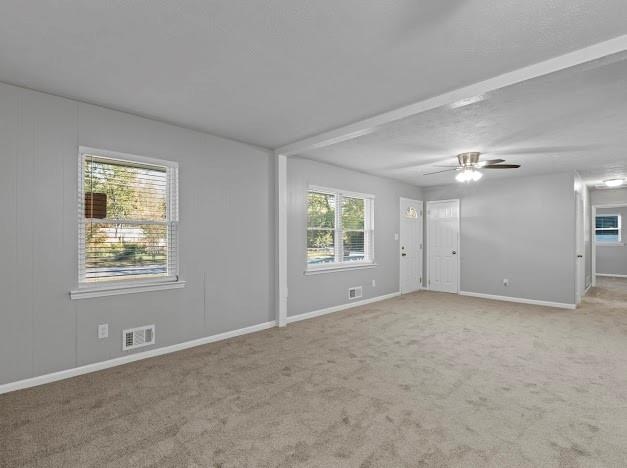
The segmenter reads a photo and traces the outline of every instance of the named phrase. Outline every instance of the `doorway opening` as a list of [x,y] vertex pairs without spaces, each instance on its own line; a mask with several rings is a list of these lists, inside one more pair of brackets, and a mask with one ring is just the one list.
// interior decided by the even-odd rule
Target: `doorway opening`
[[596,287],[601,280],[618,287],[624,283],[627,291],[627,247],[625,243],[625,231],[624,224],[627,218],[627,203],[616,204],[592,205],[592,286]]

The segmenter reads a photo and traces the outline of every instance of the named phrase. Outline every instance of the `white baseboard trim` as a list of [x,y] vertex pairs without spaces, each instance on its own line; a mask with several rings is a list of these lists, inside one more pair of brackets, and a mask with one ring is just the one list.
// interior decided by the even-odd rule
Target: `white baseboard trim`
[[194,347],[268,329],[276,326],[276,321],[271,321],[198,339],[132,354],[104,361],[59,371],[43,375],[25,379],[0,385],[0,394],[37,386],[117,366],[186,349]]
[[287,324],[304,320],[340,311],[360,306],[393,298],[399,296],[401,292],[392,293],[358,301],[321,309],[306,313],[287,317]]
[[522,298],[495,295],[471,292],[461,291],[458,293],[463,296],[467,296],[508,302],[519,303],[542,306],[567,309],[576,309],[576,304],[563,303],[537,300]]
[[627,278],[627,275],[615,274],[598,273],[594,274],[597,276],[608,277]]

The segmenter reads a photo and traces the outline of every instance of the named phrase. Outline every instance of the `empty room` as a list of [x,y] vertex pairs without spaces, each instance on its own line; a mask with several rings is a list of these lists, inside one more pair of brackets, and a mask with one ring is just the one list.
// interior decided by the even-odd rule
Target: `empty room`
[[627,462],[627,6],[624,0],[487,1],[483,0],[336,0],[202,1],[4,0],[0,6],[0,404],[0,467],[623,467]]

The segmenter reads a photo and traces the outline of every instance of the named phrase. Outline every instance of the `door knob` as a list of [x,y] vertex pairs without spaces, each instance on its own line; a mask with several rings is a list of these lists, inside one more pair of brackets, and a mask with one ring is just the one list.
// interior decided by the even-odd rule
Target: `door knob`
[[407,255],[407,254],[403,252],[402,255],[403,257]]
[[456,251],[454,249],[452,252],[453,255],[456,255]]

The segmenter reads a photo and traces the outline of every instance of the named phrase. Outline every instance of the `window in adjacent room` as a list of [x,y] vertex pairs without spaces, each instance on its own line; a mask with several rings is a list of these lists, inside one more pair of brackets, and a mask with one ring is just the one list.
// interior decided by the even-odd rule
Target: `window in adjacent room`
[[177,244],[178,214],[178,171],[176,163],[134,156],[87,150],[81,150],[80,159],[79,204],[79,270],[78,279],[80,287],[152,282],[175,281],[178,277]]
[[597,243],[616,243],[621,242],[621,216],[617,214],[605,214],[603,215],[597,215],[595,222],[595,234]]
[[374,197],[370,195],[358,194],[331,189],[311,187],[307,193],[307,270],[314,270],[358,266],[364,264],[372,264],[374,256],[373,247],[373,219]]

